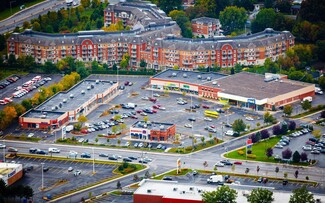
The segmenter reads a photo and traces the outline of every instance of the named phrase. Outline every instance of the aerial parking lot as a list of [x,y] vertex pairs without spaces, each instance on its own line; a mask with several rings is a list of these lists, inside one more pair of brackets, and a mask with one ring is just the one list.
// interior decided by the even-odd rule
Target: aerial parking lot
[[0,108],[3,109],[6,104],[11,102],[20,103],[23,99],[27,98],[31,98],[37,90],[39,88],[43,86],[47,87],[54,83],[58,83],[61,80],[62,76],[58,74],[28,74],[26,75],[16,75],[10,76],[0,82]]
[[[74,190],[97,182],[101,180],[117,176],[117,175],[111,172],[116,168],[116,164],[101,164],[95,163],[94,168],[96,173],[93,174],[93,162],[84,162],[81,160],[78,162],[67,160],[52,160],[40,158],[21,157],[17,157],[9,161],[23,164],[25,175],[19,182],[24,185],[28,185],[32,187],[37,198],[37,199],[41,199],[45,195],[49,195],[54,196],[59,195],[68,191]],[[44,189],[45,190],[41,191],[42,183],[42,173],[43,175],[44,185]]]
[[[246,124],[249,124],[251,129],[256,127],[256,123],[263,123],[262,116],[255,112],[234,108],[230,108],[226,113],[223,109],[223,105],[182,94],[154,91],[147,88],[149,77],[143,76],[118,76],[118,79],[123,89],[120,94],[107,104],[102,105],[87,115],[88,123],[92,125],[102,122],[106,124],[110,122],[110,119],[117,114],[123,116],[122,121],[127,125],[127,129],[138,120],[142,120],[147,116],[151,122],[169,123],[176,124],[176,133],[180,135],[181,143],[185,145],[190,145],[192,141],[188,137],[193,134],[199,142],[203,136],[205,140],[211,139],[208,134],[223,140],[231,139],[232,136],[227,136],[226,131],[231,130],[231,126],[225,124],[231,124],[237,119],[242,118]],[[94,132],[89,131],[86,135],[81,136],[87,140],[94,141],[98,134],[106,134],[111,132],[111,127],[97,130],[96,128]],[[130,103],[136,104],[136,108],[117,108],[115,114],[110,114],[105,116],[101,116],[104,111],[114,108],[117,105]],[[91,75],[89,79],[116,81],[116,76]],[[217,118],[205,116],[205,111],[219,111]],[[124,146],[129,139],[129,133],[122,134],[121,145]],[[98,143],[107,144],[106,138],[102,138],[98,137]],[[132,145],[145,141],[139,140],[132,139]],[[168,147],[175,140],[173,139],[168,142],[163,144]],[[110,143],[116,143],[116,139],[111,139]],[[153,145],[158,147],[158,144]],[[67,136],[74,136],[70,134]]]

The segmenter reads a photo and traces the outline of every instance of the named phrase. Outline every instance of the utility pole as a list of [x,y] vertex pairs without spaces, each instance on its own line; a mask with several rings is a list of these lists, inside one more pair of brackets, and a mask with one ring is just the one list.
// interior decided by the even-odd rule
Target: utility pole
[[44,179],[43,175],[44,171],[43,172],[44,168],[44,163],[41,163],[42,169],[42,185],[41,190],[45,189],[44,188]]
[[93,174],[95,174],[95,160],[94,151],[94,147],[92,147],[93,157]]

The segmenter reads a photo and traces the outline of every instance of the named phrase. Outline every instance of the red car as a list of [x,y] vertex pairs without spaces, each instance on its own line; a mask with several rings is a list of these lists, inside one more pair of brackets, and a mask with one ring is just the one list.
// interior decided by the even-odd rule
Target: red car
[[159,106],[158,105],[154,105],[153,107],[152,105],[152,108],[157,109],[159,109]]
[[203,105],[202,108],[209,109],[210,107],[206,105]]
[[134,119],[138,119],[138,117],[134,115],[132,115],[131,118]]
[[152,111],[153,113],[157,113],[158,111],[154,109]]
[[242,162],[238,161],[236,161],[232,164],[238,165],[242,165]]
[[208,126],[211,128],[217,128],[213,125]]
[[83,129],[82,128],[81,133],[86,134],[88,133],[87,129]]
[[158,100],[155,98],[150,97],[149,100],[149,101],[156,102]]
[[142,110],[138,110],[135,112],[139,113],[142,113]]
[[129,84],[129,81],[127,81],[123,84],[126,86],[130,85]]

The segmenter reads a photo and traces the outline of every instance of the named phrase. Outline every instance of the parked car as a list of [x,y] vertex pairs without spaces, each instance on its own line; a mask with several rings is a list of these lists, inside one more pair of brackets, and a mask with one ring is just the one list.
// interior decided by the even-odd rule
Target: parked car
[[190,124],[185,124],[184,127],[189,128],[191,128],[194,127]]
[[224,164],[225,165],[230,165],[230,166],[234,164],[232,163],[228,160],[221,160],[220,162]]
[[242,162],[238,161],[236,161],[232,164],[238,165],[242,165]]
[[13,147],[9,147],[8,150],[8,152],[18,152],[18,149],[17,149]]
[[204,117],[204,121],[207,121],[212,122],[212,119],[208,117]]
[[133,161],[129,158],[123,158],[123,161],[126,162],[131,162]]
[[100,152],[99,157],[108,157],[108,154],[101,153]]
[[162,180],[165,180],[172,181],[172,177],[168,176],[164,176]]
[[91,158],[91,155],[88,153],[85,152],[80,155],[82,159],[83,158]]
[[74,170],[73,167],[69,167],[68,170],[68,172],[72,172]]
[[224,164],[220,162],[218,162],[214,165],[217,167],[224,167]]
[[192,117],[187,119],[190,121],[195,122],[196,120],[197,119]]
[[202,108],[206,109],[210,109],[211,108],[207,105],[202,105]]
[[76,170],[74,173],[74,177],[75,176],[81,175],[81,171],[80,170]]

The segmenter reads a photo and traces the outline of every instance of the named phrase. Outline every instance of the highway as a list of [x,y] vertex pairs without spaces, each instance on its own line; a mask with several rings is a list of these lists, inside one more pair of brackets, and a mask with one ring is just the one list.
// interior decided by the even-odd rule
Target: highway
[[[144,157],[150,157],[153,161],[148,164],[150,173],[154,172],[157,174],[176,168],[176,159],[181,158],[184,167],[195,169],[203,169],[212,170],[216,162],[223,158],[219,155],[225,152],[224,146],[227,146],[228,150],[232,150],[242,145],[245,138],[239,138],[241,139],[228,141],[220,146],[217,146],[206,150],[191,154],[186,155],[149,152],[143,153],[135,150],[115,149],[109,149],[101,147],[95,147],[95,157],[98,157],[98,153],[106,153],[110,155],[117,154],[123,157],[131,156]],[[244,160],[243,165],[236,165],[235,173],[244,173],[245,169],[249,168],[251,174],[256,174],[256,166],[258,165],[260,169],[259,175],[264,176],[262,175],[282,177],[284,172],[288,172],[288,178],[294,178],[293,175],[296,170],[300,171],[298,179],[304,180],[306,176],[309,176],[309,180],[320,182],[320,189],[324,187],[325,179],[324,175],[325,173],[325,169],[316,167],[300,167],[279,165],[280,171],[277,175],[275,171],[276,164],[270,163],[263,163],[245,162]],[[5,145],[18,148],[19,153],[29,153],[29,148],[33,147],[36,148],[40,148],[46,150],[50,147],[56,147],[62,150],[58,156],[68,157],[67,156],[70,150],[76,151],[80,154],[83,152],[91,152],[93,147],[83,146],[72,146],[43,143],[35,143],[11,141],[6,141]],[[99,194],[116,189],[116,181],[96,188],[91,191],[95,194]],[[83,192],[61,200],[63,202],[70,201],[75,202],[88,195],[88,190],[87,192]],[[122,186],[125,186],[133,183],[132,177],[124,177],[120,179]],[[219,171],[224,171],[233,172],[229,166],[218,168]],[[208,167],[203,166],[203,161],[207,161]],[[143,177],[144,172],[138,175]],[[3,156],[2,149],[0,155]]]
[[24,21],[29,21],[34,18],[36,18],[40,15],[47,13],[49,11],[58,10],[61,8],[66,6],[65,4],[65,0],[48,0],[31,7],[27,8],[4,20],[0,21],[0,33],[2,34],[6,32],[8,32],[12,30],[17,26],[22,26]]

